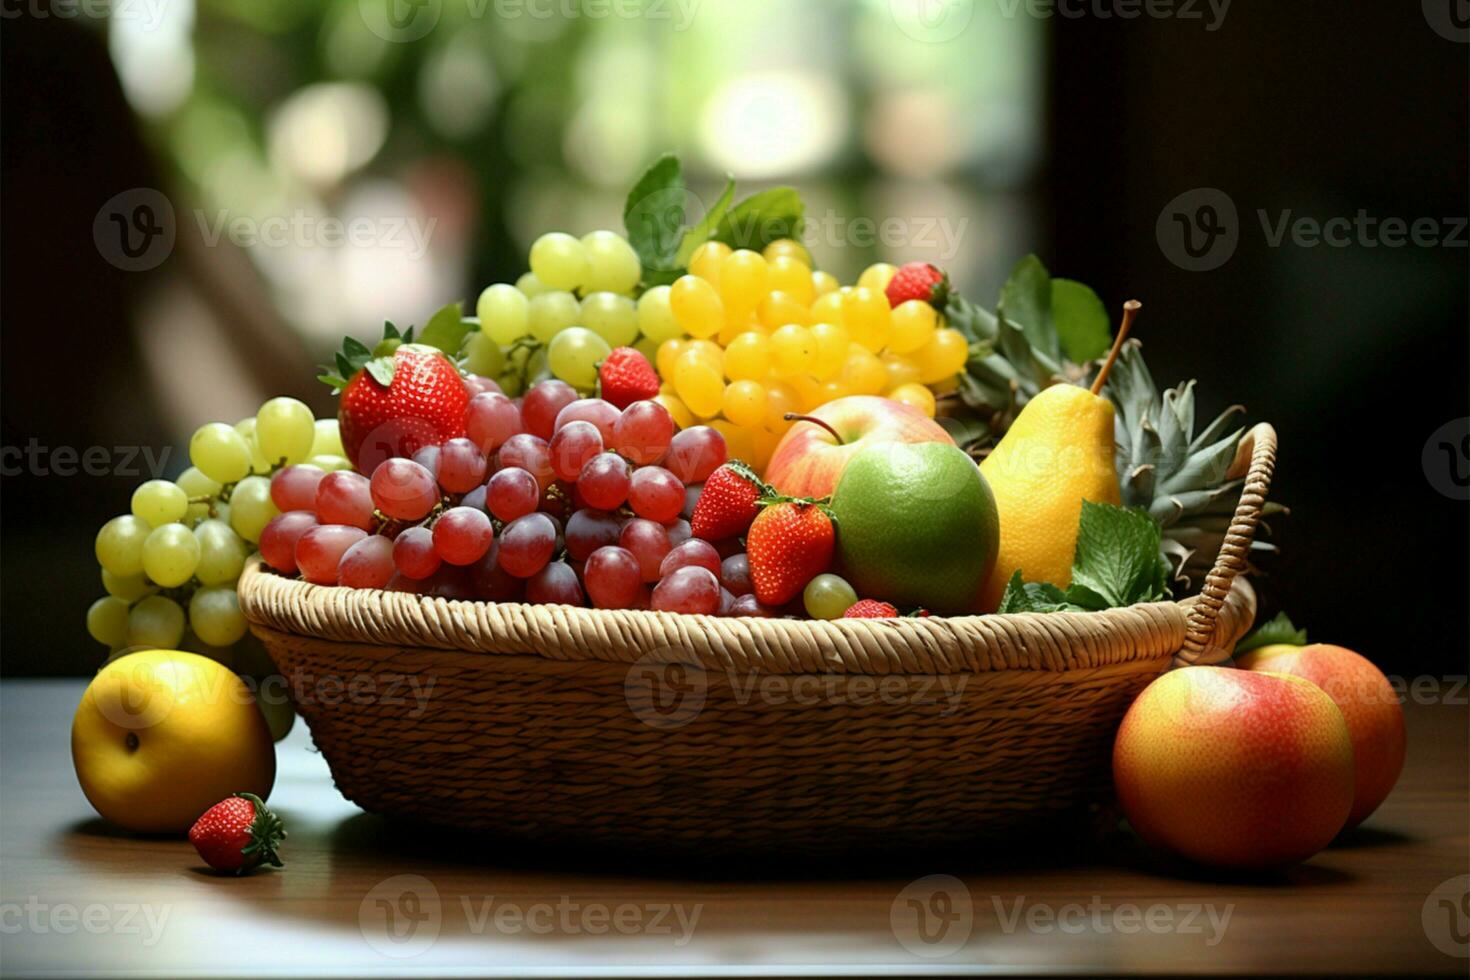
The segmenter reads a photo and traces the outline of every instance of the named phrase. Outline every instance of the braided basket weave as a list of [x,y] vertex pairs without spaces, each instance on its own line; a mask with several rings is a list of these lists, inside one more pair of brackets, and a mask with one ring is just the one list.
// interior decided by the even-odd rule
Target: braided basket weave
[[1241,573],[1275,466],[1276,432],[1263,423],[1244,437],[1232,476],[1246,475],[1243,492],[1218,559],[1197,597],[1098,612],[823,622],[715,617],[427,598],[409,594],[315,586],[276,575],[254,560],[238,585],[242,608],[284,674],[342,793],[367,810],[515,837],[632,846],[830,850],[871,844],[916,846],[961,842],[1108,797],[1112,735],[1135,694],[1171,665],[1222,661],[1254,619],[1255,597]]

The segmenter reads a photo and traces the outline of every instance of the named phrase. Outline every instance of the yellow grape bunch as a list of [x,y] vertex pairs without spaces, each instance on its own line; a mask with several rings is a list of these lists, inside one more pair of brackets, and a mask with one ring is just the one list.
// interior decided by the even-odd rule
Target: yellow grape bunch
[[783,417],[790,412],[807,412],[831,400],[850,395],[881,395],[907,404],[933,418],[936,408],[934,388],[950,384],[968,360],[968,344],[962,332],[945,326],[939,312],[923,299],[908,299],[892,306],[886,290],[898,269],[882,262],[866,269],[853,286],[841,286],[831,274],[812,270],[803,245],[783,238],[757,252],[710,241],[699,246],[691,256],[688,272],[669,286],[652,288],[639,299],[640,321],[657,329],[643,336],[657,343],[655,363],[664,386],[659,399],[681,425],[706,423],[722,431],[734,455],[762,469],[790,423]]
[[336,419],[315,419],[310,409],[298,400],[281,397],[267,400],[256,414],[232,425],[216,421],[200,427],[189,440],[190,465],[175,480],[153,479],[140,484],[132,494],[130,512],[111,519],[99,530],[94,546],[106,595],[92,603],[85,619],[93,639],[115,651],[130,648],[190,649],[229,664],[231,648],[246,636],[246,625],[235,588],[247,557],[254,550],[267,523],[280,511],[272,495],[272,474],[290,465],[300,476],[352,468],[343,451]]

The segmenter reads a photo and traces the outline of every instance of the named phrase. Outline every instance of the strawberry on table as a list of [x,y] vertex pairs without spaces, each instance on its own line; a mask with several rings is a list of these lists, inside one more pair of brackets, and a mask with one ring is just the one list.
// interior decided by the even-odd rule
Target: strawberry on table
[[346,456],[361,472],[370,474],[377,464],[388,457],[410,457],[423,446],[437,445],[465,434],[464,423],[470,395],[456,364],[439,348],[412,342],[412,329],[402,336],[392,324],[386,324],[384,339],[371,351],[353,338],[346,338],[335,360],[339,374],[324,374],[319,378],[340,392],[338,419],[341,439]]
[[278,868],[283,864],[275,850],[286,835],[279,817],[266,807],[261,798],[249,793],[237,793],[213,806],[202,815],[189,831],[189,839],[203,860],[213,869],[240,874],[266,862]]
[[660,386],[659,378],[653,367],[643,354],[631,347],[619,347],[612,350],[599,367],[600,394],[602,398],[622,410],[637,401],[650,400],[659,394]]
[[897,271],[887,285],[885,292],[891,307],[897,307],[907,301],[917,299],[928,303],[937,309],[942,309],[947,301],[949,286],[947,276],[943,271],[929,263],[913,262],[904,265]]
[[896,607],[889,603],[872,599],[861,599],[846,610],[842,618],[895,618],[899,615]]
[[834,525],[822,505],[809,501],[783,501],[767,505],[751,524],[747,538],[747,557],[755,595],[763,606],[782,606],[798,595],[810,580],[829,568],[834,548]]
[[745,533],[760,511],[759,499],[772,493],[747,464],[739,460],[733,460],[723,464],[707,478],[691,516],[691,534],[711,542],[728,539]]

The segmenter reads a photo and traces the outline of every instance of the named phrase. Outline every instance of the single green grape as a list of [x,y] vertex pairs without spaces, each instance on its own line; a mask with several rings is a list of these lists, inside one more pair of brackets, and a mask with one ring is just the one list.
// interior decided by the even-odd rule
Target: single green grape
[[669,301],[670,286],[660,285],[649,289],[639,298],[637,306],[638,326],[644,336],[657,343],[684,336],[684,331],[673,314]]
[[177,484],[164,480],[150,480],[138,486],[131,497],[131,512],[146,521],[153,529],[165,524],[183,520],[188,510],[188,494]]
[[287,397],[276,397],[265,402],[258,411],[256,418],[256,439],[266,460],[274,465],[283,462],[288,465],[304,462],[311,454],[316,437],[315,418],[310,408],[299,400]]
[[249,476],[239,482],[231,495],[229,517],[230,525],[239,536],[252,544],[257,543],[265,525],[280,512],[271,500],[269,479],[262,476]]
[[110,595],[95,601],[89,608],[86,617],[86,623],[89,634],[98,642],[109,647],[119,646],[126,643],[128,638],[129,606],[127,602],[117,597]]
[[246,439],[231,426],[220,422],[212,422],[200,427],[191,437],[189,451],[191,461],[204,477],[218,484],[234,483],[251,473],[251,449]]
[[332,454],[323,454],[310,457],[307,462],[327,472],[352,469],[353,465],[345,456]]
[[536,277],[534,273],[528,271],[520,276],[514,285],[528,300],[547,292],[552,291],[550,287]]
[[117,576],[131,576],[141,573],[143,568],[142,559],[143,545],[153,528],[146,522],[132,513],[111,519],[100,529],[95,541],[95,554],[100,565],[106,570]]
[[628,346],[637,338],[639,331],[636,305],[630,298],[611,292],[603,291],[589,294],[582,302],[580,324],[603,338],[611,347]]
[[217,519],[208,519],[201,522],[194,528],[193,533],[199,545],[200,552],[197,566],[194,573],[201,583],[207,586],[232,584],[238,580],[248,553],[245,543],[228,524]]
[[476,306],[476,312],[481,324],[481,330],[498,344],[507,345],[527,335],[530,330],[529,315],[530,305],[528,295],[515,286],[502,283],[489,286],[479,296]]
[[816,619],[831,620],[841,618],[848,608],[857,602],[858,598],[854,589],[846,580],[834,574],[824,573],[813,578],[806,586],[803,592],[803,600],[804,606],[809,615]]
[[642,276],[641,262],[636,252],[623,236],[613,231],[599,230],[583,236],[581,241],[589,262],[589,270],[582,287],[584,292],[607,291],[624,295],[631,294],[636,288]]
[[496,376],[505,368],[505,356],[499,342],[487,334],[482,326],[482,330],[471,333],[466,340],[466,366],[471,373],[492,378]]
[[529,303],[529,322],[531,335],[542,344],[547,344],[561,330],[578,323],[581,314],[580,306],[572,292],[554,291],[535,296]]
[[[192,500],[196,498],[214,498],[220,493],[222,488],[220,484],[206,476],[196,467],[191,466],[181,473],[175,482],[186,493],[186,497]],[[192,525],[209,516],[209,502],[190,502],[184,520]]]
[[611,353],[611,348],[606,340],[585,327],[568,327],[554,337],[547,348],[547,360],[553,374],[558,378],[578,388],[589,389],[596,384],[598,376],[597,365]]
[[215,647],[228,647],[242,638],[246,630],[246,621],[240,610],[237,593],[233,588],[213,587],[199,588],[190,599],[188,611],[189,623],[194,632],[203,642]]
[[179,523],[172,523],[153,529],[144,543],[142,561],[144,571],[150,580],[166,588],[180,586],[192,578],[200,558],[200,546],[190,529]]
[[235,428],[246,441],[251,457],[251,472],[258,474],[270,473],[271,465],[260,448],[257,436],[257,419],[252,416],[237,422]]
[[585,248],[580,240],[568,234],[560,232],[549,232],[541,236],[532,244],[529,255],[530,269],[541,282],[554,289],[565,290],[576,290],[585,284],[590,271],[590,262]]
[[334,418],[316,419],[314,426],[315,433],[310,453],[312,457],[327,455],[346,456],[341,439],[338,420]]
[[115,575],[104,568],[101,572],[102,583],[108,594],[129,603],[134,602],[153,592],[155,588],[143,574],[124,576]]
[[142,599],[132,607],[129,614],[126,641],[128,645],[156,649],[176,649],[183,638],[185,627],[185,613],[179,604],[167,597],[155,595]]

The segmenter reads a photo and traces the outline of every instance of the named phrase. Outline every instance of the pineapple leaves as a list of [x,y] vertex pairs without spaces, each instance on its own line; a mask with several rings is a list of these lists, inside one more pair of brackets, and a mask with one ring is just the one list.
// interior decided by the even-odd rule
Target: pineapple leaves
[[1306,630],[1296,628],[1285,612],[1280,612],[1271,620],[1258,626],[1238,642],[1234,650],[1235,656],[1264,646],[1276,644],[1304,645],[1308,642]]
[[1169,598],[1169,565],[1160,553],[1160,529],[1146,513],[1107,504],[1083,501],[1070,586],[1064,590],[1051,583],[1025,583],[1018,569],[1009,581],[998,611],[1002,613],[1023,612],[1094,611]]

